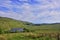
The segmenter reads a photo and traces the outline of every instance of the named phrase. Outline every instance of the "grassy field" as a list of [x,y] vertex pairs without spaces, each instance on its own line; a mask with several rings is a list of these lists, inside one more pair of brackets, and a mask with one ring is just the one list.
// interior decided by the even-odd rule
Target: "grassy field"
[[[60,23],[50,24],[40,24],[38,25],[31,23],[28,22],[15,20],[10,18],[0,17],[0,40],[60,40]],[[12,28],[24,28],[28,29],[28,33],[27,31],[23,32],[12,33],[8,32],[10,33],[5,33],[5,32],[10,30]]]
[[1,34],[0,36],[0,40],[60,40],[60,34],[56,33],[34,33],[28,32],[30,33],[15,33],[5,34]]

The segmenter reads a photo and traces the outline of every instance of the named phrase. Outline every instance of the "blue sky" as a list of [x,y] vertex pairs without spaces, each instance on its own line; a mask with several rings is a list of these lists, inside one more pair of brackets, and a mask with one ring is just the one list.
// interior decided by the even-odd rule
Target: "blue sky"
[[19,20],[26,21],[34,23],[60,23],[60,0],[0,0],[0,16],[5,17],[13,18],[14,19]]

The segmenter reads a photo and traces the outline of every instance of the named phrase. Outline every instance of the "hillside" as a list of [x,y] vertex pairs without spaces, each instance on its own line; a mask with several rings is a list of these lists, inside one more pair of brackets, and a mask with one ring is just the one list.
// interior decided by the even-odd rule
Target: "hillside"
[[9,30],[11,28],[19,28],[19,27],[23,28],[28,27],[26,26],[33,24],[28,22],[22,21],[20,21],[9,18],[4,17],[0,17],[0,28],[2,28],[4,30]]
[[43,32],[49,30],[55,30],[53,31],[57,30],[55,31],[60,31],[60,24],[59,23],[57,24],[58,23],[52,24],[35,24],[27,22],[15,20],[10,18],[2,17],[0,17],[0,29],[1,27],[4,31],[7,30],[8,30],[12,28],[26,28],[30,30],[32,30],[37,32],[40,31],[38,32],[43,31]]
[[[10,18],[2,17],[0,17],[0,40],[60,40],[60,23],[48,24],[35,24],[28,22],[15,20]],[[12,32],[14,33],[10,32],[11,27],[12,28],[25,28],[26,31],[22,32],[16,31],[18,32]],[[26,30],[27,29],[29,30]]]

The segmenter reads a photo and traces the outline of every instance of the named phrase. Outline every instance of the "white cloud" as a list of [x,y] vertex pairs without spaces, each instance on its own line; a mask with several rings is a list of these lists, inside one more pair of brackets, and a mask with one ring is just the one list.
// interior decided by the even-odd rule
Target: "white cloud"
[[[7,0],[9,1],[3,1],[5,2],[1,4],[3,5],[0,5],[1,6],[9,7],[8,8],[12,11],[7,12],[9,13],[1,12],[0,10],[0,16],[10,17],[16,19],[21,20],[28,21],[36,23],[40,23],[41,22],[37,22],[37,21],[41,21],[42,24],[44,22],[60,22],[59,16],[60,18],[60,14],[59,10],[56,10],[56,8],[60,8],[60,0],[51,0],[50,2],[46,0],[35,0],[38,1],[42,1],[43,4],[41,5],[31,5],[27,3],[24,3],[24,5],[13,5],[12,6],[11,1]],[[20,9],[24,10],[23,11],[22,13],[24,14],[17,13],[13,11],[12,8],[15,8],[13,7]],[[28,0],[24,0],[22,1],[26,1]],[[20,0],[20,1],[21,1],[22,0]],[[46,4],[45,5],[45,3],[46,3]],[[36,14],[35,15],[35,13],[36,13]]]

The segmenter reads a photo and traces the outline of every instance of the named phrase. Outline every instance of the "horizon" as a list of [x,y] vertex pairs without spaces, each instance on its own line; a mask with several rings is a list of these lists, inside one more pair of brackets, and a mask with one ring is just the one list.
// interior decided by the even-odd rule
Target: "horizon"
[[47,24],[56,23],[60,23],[60,0],[0,0],[0,16],[3,17],[13,18],[13,19],[25,21],[30,22],[36,24],[49,23]]
[[34,24],[60,24],[60,22],[50,23],[36,23],[25,21],[19,20],[12,18],[6,17],[2,17],[0,16],[2,18],[7,18],[12,19],[18,21],[26,22]]

